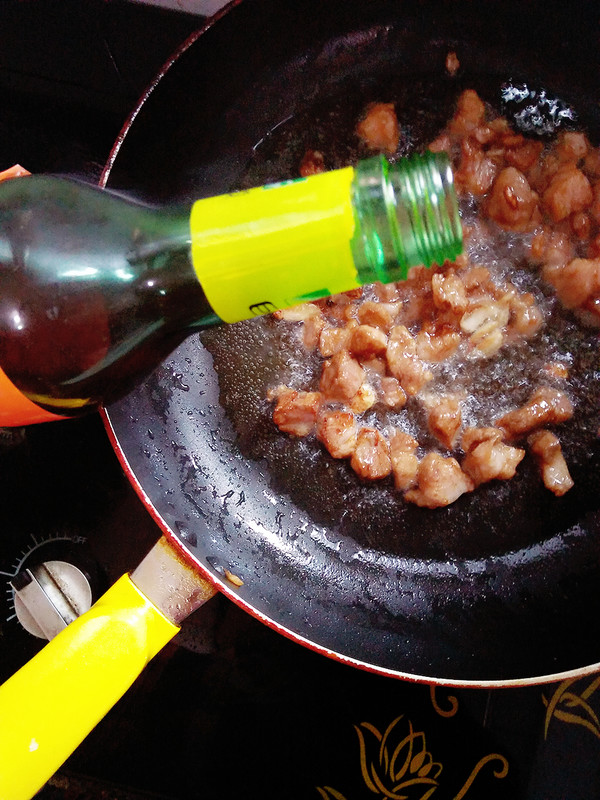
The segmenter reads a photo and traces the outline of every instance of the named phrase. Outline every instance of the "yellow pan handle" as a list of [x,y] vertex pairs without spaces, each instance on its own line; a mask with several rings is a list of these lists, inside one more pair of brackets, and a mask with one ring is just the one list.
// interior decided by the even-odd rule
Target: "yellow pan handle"
[[150,660],[179,631],[137,588],[127,576],[123,576],[89,611],[70,624],[41,650],[36,656],[0,687],[0,800],[28,800],[38,791],[131,685]]

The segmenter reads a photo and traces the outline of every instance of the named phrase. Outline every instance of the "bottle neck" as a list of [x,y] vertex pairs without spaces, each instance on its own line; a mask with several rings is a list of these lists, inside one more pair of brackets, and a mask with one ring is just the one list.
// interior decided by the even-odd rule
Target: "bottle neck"
[[427,153],[423,155],[415,154],[392,165],[382,156],[361,161],[357,166],[352,187],[356,224],[355,234],[352,240],[352,251],[361,282],[368,283],[379,281],[383,283],[404,280],[410,267],[422,264],[428,267],[455,259],[462,250],[462,230],[449,159],[445,153]]

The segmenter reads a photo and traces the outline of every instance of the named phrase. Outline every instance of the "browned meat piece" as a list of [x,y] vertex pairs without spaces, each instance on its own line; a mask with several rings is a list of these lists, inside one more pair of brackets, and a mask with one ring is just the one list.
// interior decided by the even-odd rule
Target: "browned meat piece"
[[325,362],[320,383],[320,391],[329,399],[344,401],[351,400],[357,393],[365,378],[364,370],[356,360],[347,351],[343,350],[335,354],[330,360]]
[[443,361],[451,356],[459,346],[461,338],[459,332],[446,332],[438,334],[431,334],[422,330],[416,335],[416,355],[424,361],[437,362]]
[[273,421],[281,431],[299,437],[304,437],[311,433],[314,429],[317,417],[322,401],[322,396],[320,392],[307,392],[288,389],[280,392],[273,414]]
[[383,478],[390,474],[392,467],[388,443],[384,436],[376,429],[363,427],[358,434],[356,447],[351,458],[351,465],[355,472],[362,478],[372,480]]
[[525,405],[506,414],[496,421],[496,426],[504,430],[507,436],[515,438],[534,429],[543,425],[564,422],[573,415],[573,407],[568,397],[562,391],[549,387],[540,387],[532,395]]
[[576,163],[584,159],[588,153],[589,144],[583,132],[570,131],[560,133],[556,147],[556,151],[561,161],[572,161]]
[[430,452],[420,461],[417,473],[417,487],[406,492],[405,497],[408,501],[423,507],[434,508],[450,505],[464,493],[472,491],[474,487],[472,480],[462,471],[458,462],[452,457],[447,458],[435,452]]
[[470,344],[482,354],[488,357],[495,354],[504,343],[504,337],[505,327],[508,323],[510,315],[508,302],[498,302],[491,300],[487,300],[476,305],[464,314],[460,322],[460,326],[463,332],[470,334],[469,339]]
[[382,403],[390,408],[397,409],[402,408],[406,403],[406,395],[397,379],[389,376],[385,376],[381,378],[380,387],[380,395]]
[[390,333],[386,356],[389,370],[393,376],[398,379],[403,389],[407,395],[416,395],[434,376],[426,365],[416,354],[416,342],[405,326],[395,326]]
[[316,304],[310,303],[306,303],[273,312],[273,316],[277,319],[284,320],[290,322],[303,322],[304,326],[302,332],[304,345],[309,350],[314,349],[319,341],[320,335],[325,323],[321,310]]
[[457,72],[460,67],[460,63],[458,58],[456,52],[452,51],[447,53],[445,64],[446,70],[450,76],[455,76]]
[[303,343],[307,350],[314,350],[317,346],[320,340],[320,335],[323,329],[325,322],[321,314],[312,316],[304,321],[303,332]]
[[474,266],[460,273],[460,278],[470,299],[473,294],[477,294],[483,292],[488,293],[493,286],[489,270],[481,266]]
[[544,269],[548,268],[553,269],[557,267],[561,267],[573,259],[575,250],[573,241],[565,234],[561,232],[556,232],[546,226],[542,231],[534,236],[531,245],[531,256],[533,261],[544,265]]
[[379,302],[386,303],[393,303],[399,299],[399,296],[401,285],[394,283],[384,284],[378,283],[373,286],[373,288]]
[[472,479],[476,485],[495,479],[507,480],[514,476],[518,465],[525,454],[524,450],[502,443],[502,432],[495,428],[472,428],[465,431],[462,441],[463,449],[467,452],[462,464],[462,468]]
[[504,432],[498,428],[492,427],[469,427],[464,430],[461,439],[461,445],[464,452],[466,453],[482,442],[488,440],[495,442],[499,442],[503,440],[504,436]]
[[386,303],[371,301],[366,301],[358,308],[358,318],[361,324],[369,325],[380,328],[384,331],[389,331],[393,324],[399,308],[399,303]]
[[417,440],[397,428],[390,437],[390,453],[392,465],[392,470],[396,488],[402,491],[406,491],[415,484],[419,463],[415,452],[418,446]]
[[448,126],[451,133],[460,136],[465,136],[473,134],[476,129],[485,123],[485,107],[478,95],[474,90],[465,90],[460,96],[458,100],[456,113]]
[[377,401],[377,395],[372,385],[366,381],[364,381],[350,402],[350,409],[356,414],[361,414],[373,406]]
[[564,166],[560,167],[551,180],[542,197],[544,208],[555,223],[567,218],[572,213],[582,211],[592,205],[593,197],[592,189],[588,179],[583,172],[576,167],[572,162],[567,162]]
[[523,137],[517,137],[518,141],[512,143],[506,149],[504,153],[507,164],[514,167],[524,174],[536,164],[543,149],[543,143],[538,141],[527,140]]
[[590,259],[576,258],[560,268],[548,268],[544,270],[544,278],[554,286],[561,301],[566,307],[572,309],[584,306],[589,300],[600,297],[600,259]]
[[360,325],[352,331],[349,348],[354,355],[361,357],[367,357],[380,354],[386,351],[388,340],[386,334],[379,328],[368,325]]
[[315,303],[303,303],[285,309],[281,309],[273,312],[273,318],[280,320],[284,320],[290,322],[303,322],[313,317],[321,317],[322,315],[321,309]]
[[370,149],[387,152],[391,154],[395,152],[398,146],[399,138],[399,126],[393,103],[374,103],[367,107],[365,117],[357,124],[356,133]]
[[329,357],[342,350],[347,350],[348,348],[353,329],[349,324],[344,327],[333,327],[325,325],[321,331],[319,339],[319,350],[322,356]]
[[570,219],[571,229],[578,240],[583,241],[589,239],[592,229],[592,221],[589,215],[584,212],[576,212],[571,215]]
[[388,348],[390,344],[395,344],[402,348],[404,352],[412,355],[416,354],[416,340],[406,326],[402,325],[395,325],[390,331],[388,342]]
[[532,227],[538,204],[538,195],[533,191],[524,175],[514,167],[506,167],[499,174],[494,183],[488,205],[488,215],[503,228],[514,231],[525,231]]
[[319,150],[309,150],[306,151],[299,168],[299,173],[302,177],[306,177],[324,172],[325,170],[324,156]]
[[535,333],[540,327],[543,321],[542,313],[536,303],[533,295],[529,293],[518,294],[515,292],[511,292],[508,303],[510,311],[509,327],[512,332],[529,337]]
[[457,314],[461,314],[466,310],[468,303],[465,286],[462,280],[452,270],[447,273],[439,273],[433,274],[431,280],[433,296],[433,302],[438,309],[445,311],[450,310]]
[[445,152],[451,155],[452,149],[452,144],[451,137],[446,133],[442,133],[434,140],[428,145],[428,149],[432,152]]
[[356,446],[358,431],[355,418],[352,413],[340,411],[329,411],[322,414],[317,425],[317,437],[325,446],[331,455],[335,458],[345,458],[351,456]]
[[385,357],[370,357],[368,358],[361,358],[360,361],[361,365],[367,373],[372,373],[380,377],[384,377],[386,375],[387,369]]
[[462,417],[460,404],[462,398],[457,395],[449,394],[423,394],[421,399],[428,413],[428,425],[430,432],[447,448],[451,450],[454,446],[455,440],[462,423]]
[[483,150],[468,139],[464,139],[461,146],[461,159],[459,167],[455,172],[455,179],[457,186],[476,195],[483,195],[489,190],[493,183],[497,170],[497,166],[494,161],[485,154]]
[[527,441],[539,464],[545,486],[557,496],[561,496],[573,487],[574,483],[567,467],[558,438],[548,430],[540,430],[530,435]]
[[568,379],[569,375],[569,370],[565,363],[559,362],[550,362],[544,365],[544,372],[551,378],[560,380],[564,380]]

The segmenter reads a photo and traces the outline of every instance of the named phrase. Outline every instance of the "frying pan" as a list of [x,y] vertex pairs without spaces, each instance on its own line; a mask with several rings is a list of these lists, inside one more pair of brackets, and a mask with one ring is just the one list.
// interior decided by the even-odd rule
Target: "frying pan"
[[[484,486],[446,509],[405,508],[387,487],[363,486],[344,464],[320,454],[319,447],[296,441],[274,430],[264,398],[282,366],[273,350],[279,334],[249,322],[190,337],[136,391],[106,410],[108,431],[131,480],[170,540],[236,603],[279,630],[321,652],[381,673],[446,682],[509,683],[545,678],[600,662],[599,581],[599,451],[597,439],[578,441],[579,432],[561,433],[577,487],[560,500],[542,488],[533,463],[524,463],[519,480]],[[188,42],[141,105],[117,146],[105,175],[109,187],[136,189],[143,198],[166,202],[292,177],[307,147],[323,150],[331,168],[360,156],[352,132],[354,121],[369,100],[395,100],[407,149],[432,139],[449,116],[459,91],[471,86],[498,108],[502,84],[511,81],[551,93],[574,110],[595,140],[600,132],[598,105],[596,24],[588,25],[582,9],[548,15],[540,3],[508,3],[306,2],[250,0],[231,9],[213,28]],[[582,370],[581,405],[598,415],[597,336],[585,340],[591,361]],[[457,51],[462,69],[455,80],[444,74],[447,51]],[[224,577],[225,569],[243,579],[236,589]]]
[[[286,365],[279,344],[280,329],[268,324],[242,323],[191,336],[136,390],[104,411],[107,431],[130,479],[169,543],[205,582],[198,593],[207,598],[213,585],[266,624],[321,653],[360,668],[404,679],[474,686],[507,686],[552,680],[600,669],[600,538],[598,416],[600,385],[595,331],[580,336],[574,373],[577,414],[561,435],[576,487],[561,499],[542,489],[534,465],[525,459],[518,480],[483,487],[447,508],[433,511],[404,506],[385,483],[365,486],[342,463],[334,462],[310,443],[294,441],[274,430],[264,398],[266,388]],[[247,0],[231,4],[218,21],[189,39],[166,66],[130,118],[116,144],[102,179],[107,186],[157,202],[181,201],[292,176],[306,147],[324,150],[330,168],[362,156],[352,135],[353,120],[368,101],[382,100],[396,103],[404,134],[398,155],[433,138],[450,114],[459,91],[470,86],[498,108],[501,88],[508,81],[560,98],[561,107],[571,108],[596,144],[599,132],[596,23],[592,5],[547,13],[547,3],[494,3],[471,5],[449,2]],[[448,50],[456,50],[462,66],[453,79],[443,69]],[[565,349],[572,345],[572,327],[558,319],[556,333]],[[511,386],[517,397],[527,386]],[[527,361],[518,370],[527,378]]]

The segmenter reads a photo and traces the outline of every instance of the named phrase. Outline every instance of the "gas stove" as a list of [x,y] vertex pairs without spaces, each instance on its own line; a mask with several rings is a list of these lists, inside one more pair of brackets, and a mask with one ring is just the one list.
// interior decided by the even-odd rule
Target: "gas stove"
[[[253,619],[219,595],[187,620],[180,635],[164,650],[39,794],[41,800],[108,798],[112,800],[244,797],[354,799],[380,797],[539,798],[600,799],[600,681],[590,676],[549,685],[500,690],[432,687],[380,677],[327,659],[285,639]],[[96,181],[127,114],[168,55],[202,22],[197,16],[153,6],[95,0],[8,0],[0,6],[0,169],[18,162],[33,172],[69,173]],[[120,575],[137,564],[160,534],[123,474],[98,415],[77,420],[0,431],[0,477],[2,488],[2,534],[0,538],[0,679],[5,680],[44,644],[20,624],[12,583],[23,570],[50,561],[66,562],[82,570],[94,599]]]

